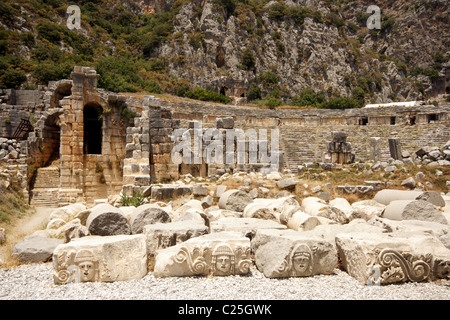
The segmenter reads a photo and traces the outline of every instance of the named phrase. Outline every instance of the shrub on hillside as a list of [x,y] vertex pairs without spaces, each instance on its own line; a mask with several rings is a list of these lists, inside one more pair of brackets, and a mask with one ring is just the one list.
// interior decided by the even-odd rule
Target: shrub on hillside
[[337,97],[323,103],[319,106],[323,109],[347,109],[360,108],[361,106],[358,101],[352,98],[347,98]]
[[197,87],[194,90],[188,91],[185,94],[186,97],[197,100],[219,102],[227,104],[227,103],[232,102],[230,98],[224,95],[218,93],[212,90],[208,90],[203,88]]

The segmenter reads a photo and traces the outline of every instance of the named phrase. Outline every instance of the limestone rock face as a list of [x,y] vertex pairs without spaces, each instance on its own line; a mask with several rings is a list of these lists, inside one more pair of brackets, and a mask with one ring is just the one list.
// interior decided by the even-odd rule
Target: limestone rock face
[[412,233],[398,233],[390,234],[380,233],[376,234],[358,233],[336,235],[336,240],[339,256],[343,266],[347,272],[361,283],[370,285],[398,283],[410,281],[415,282],[425,281],[443,278],[449,279],[450,252],[436,237]]
[[318,274],[332,274],[338,262],[336,251],[333,244],[319,237],[307,236],[303,233],[289,230],[284,231],[267,229],[258,231],[255,238],[252,242],[252,251],[255,252],[255,262],[258,269],[268,278],[273,278],[303,276],[312,276]]
[[250,240],[238,233],[230,232],[220,232],[193,238],[178,245],[157,251],[154,272],[154,277],[185,276],[202,276],[213,275],[217,276],[228,275],[243,275],[247,274],[252,263],[250,259]]
[[103,236],[118,235],[123,234],[127,235],[131,234],[131,228],[129,223],[127,219],[123,214],[120,209],[114,207],[108,204],[100,204],[91,209],[89,216],[86,221],[86,225],[91,235],[98,235]]
[[53,254],[53,258],[54,280],[55,284],[63,284],[75,282],[103,282],[124,281],[140,279],[147,274],[147,257],[145,235],[120,235],[107,237],[91,236],[73,240],[66,244],[59,245],[55,250]]

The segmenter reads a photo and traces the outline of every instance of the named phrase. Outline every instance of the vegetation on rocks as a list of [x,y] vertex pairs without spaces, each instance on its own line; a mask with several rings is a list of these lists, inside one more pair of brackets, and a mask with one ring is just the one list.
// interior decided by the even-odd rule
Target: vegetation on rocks
[[[292,104],[298,106],[349,108],[361,106],[369,102],[389,102],[394,98],[402,100],[428,99],[434,82],[439,78],[450,58],[445,47],[446,37],[439,13],[447,14],[442,0],[431,6],[425,1],[413,0],[380,4],[382,14],[380,30],[368,30],[365,23],[370,16],[366,11],[366,4],[355,1],[314,1],[306,6],[297,2],[258,0],[218,0],[204,1],[168,0],[157,6],[150,0],[156,11],[149,10],[135,0],[112,2],[103,0],[87,1],[49,0],[17,1],[5,0],[0,5],[0,88],[34,88],[38,85],[69,77],[74,65],[95,67],[100,76],[98,87],[115,92],[142,92],[177,95],[226,103],[231,100],[220,96],[221,89],[218,80],[223,78],[245,84],[248,100],[274,107],[281,104]],[[66,27],[68,5],[79,5],[81,12],[81,30],[71,30]],[[419,14],[426,25],[416,32],[407,30],[415,27],[415,18]],[[312,87],[318,96],[301,94]]]

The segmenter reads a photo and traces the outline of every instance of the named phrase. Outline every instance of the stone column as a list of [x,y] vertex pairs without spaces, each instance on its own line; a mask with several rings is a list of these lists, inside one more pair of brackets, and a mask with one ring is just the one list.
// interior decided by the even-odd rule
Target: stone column
[[391,138],[387,141],[389,142],[389,148],[391,157],[395,160],[402,160],[402,156],[400,140],[399,138]]

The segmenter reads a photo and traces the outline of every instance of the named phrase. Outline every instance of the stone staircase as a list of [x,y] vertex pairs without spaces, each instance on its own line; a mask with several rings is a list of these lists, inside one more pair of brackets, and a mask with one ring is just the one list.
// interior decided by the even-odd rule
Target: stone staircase
[[44,207],[58,207],[58,193],[60,182],[60,175],[59,158],[50,164],[50,166],[37,169],[37,172],[34,178],[34,182],[32,190],[30,192],[30,205]]

